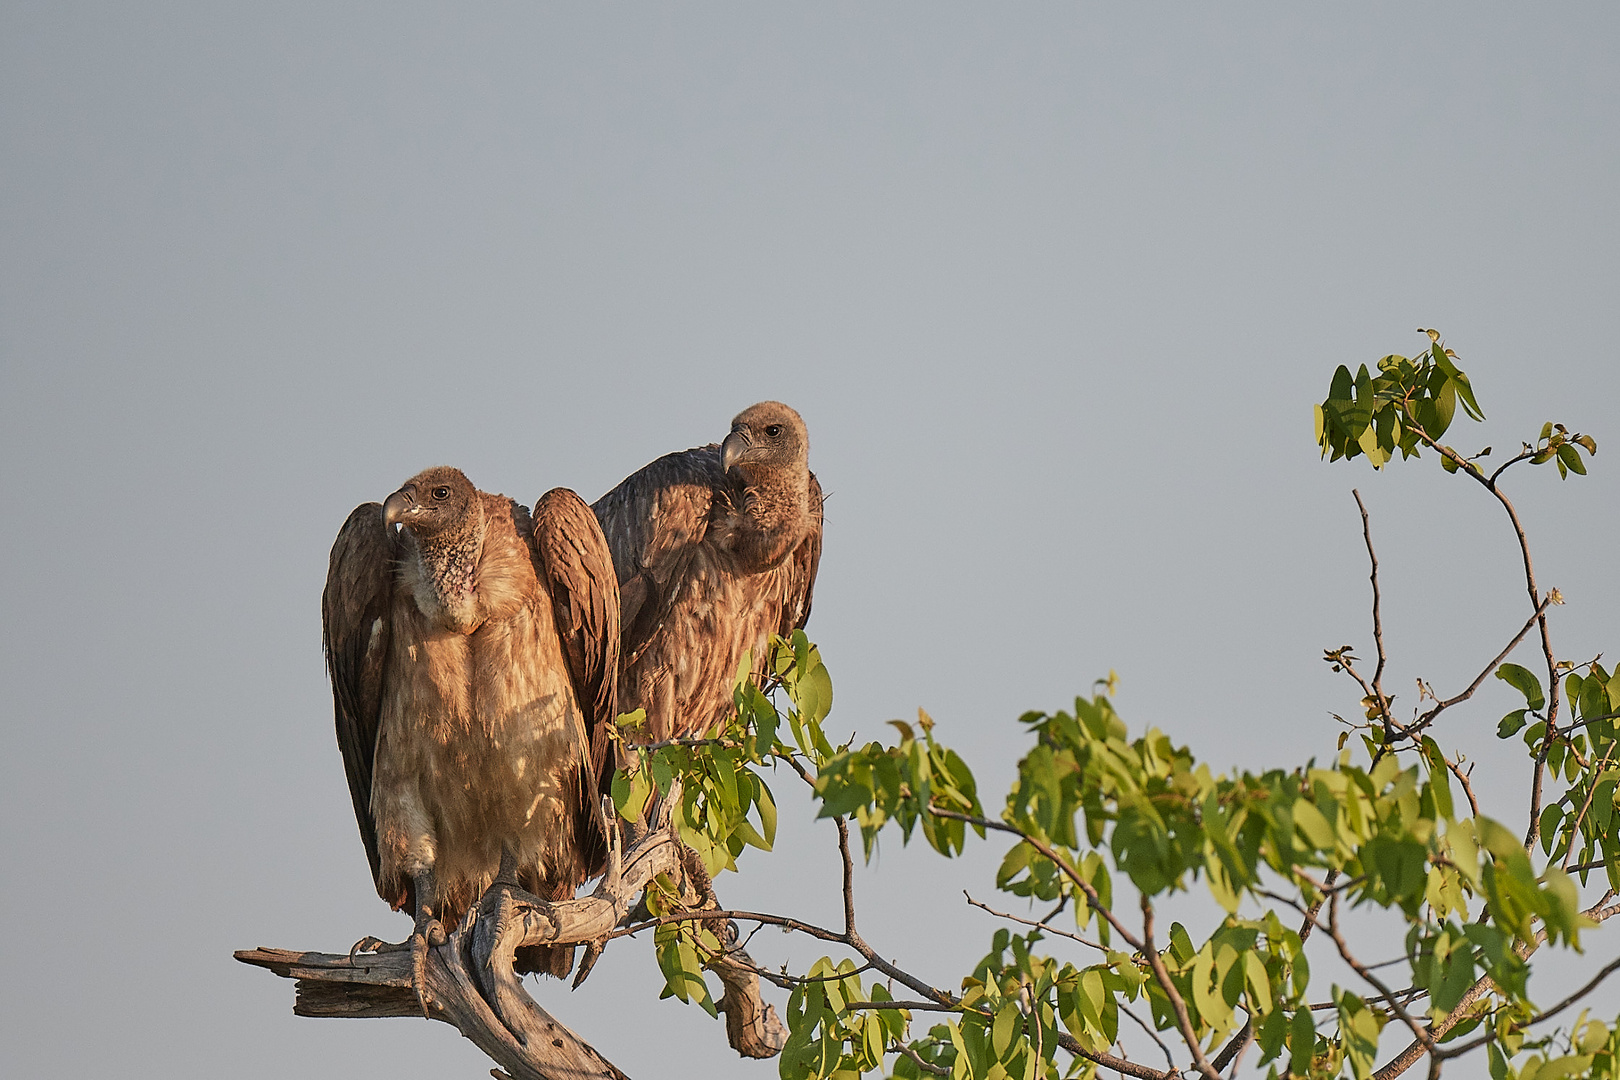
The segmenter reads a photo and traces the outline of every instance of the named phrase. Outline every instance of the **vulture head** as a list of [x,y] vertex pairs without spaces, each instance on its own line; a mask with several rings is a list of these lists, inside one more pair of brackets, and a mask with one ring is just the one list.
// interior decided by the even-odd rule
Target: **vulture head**
[[386,526],[402,525],[420,539],[426,540],[454,531],[468,521],[476,501],[477,491],[462,472],[452,467],[439,466],[421,472],[388,497],[383,506]]
[[781,402],[767,401],[748,407],[733,420],[730,432],[722,444],[722,464],[728,474],[735,468],[749,484],[769,474],[803,476],[808,468],[808,435],[803,420],[795,410]]

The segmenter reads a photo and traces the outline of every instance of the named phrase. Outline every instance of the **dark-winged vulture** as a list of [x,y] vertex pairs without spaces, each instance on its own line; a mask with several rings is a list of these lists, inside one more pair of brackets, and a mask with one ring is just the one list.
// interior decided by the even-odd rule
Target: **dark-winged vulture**
[[[617,588],[605,539],[584,501],[566,488],[548,492],[531,512],[507,497],[479,492],[459,470],[439,466],[414,477],[382,503],[364,503],[351,514],[334,543],[323,601],[323,637],[335,701],[337,733],[358,822],[378,893],[391,905],[413,911],[418,957],[475,903],[507,863],[504,879],[546,899],[568,898],[605,860],[598,795],[615,698],[619,637]],[[519,950],[517,969],[565,975],[572,963],[572,948]]]
[[762,402],[737,415],[724,442],[666,455],[628,477],[591,506],[608,539],[620,587],[622,627],[619,702],[622,713],[644,707],[649,722],[636,741],[653,741],[699,734],[730,714],[733,682],[745,651],[751,649],[756,677],[766,670],[769,637],[802,627],[808,617],[821,546],[822,492],[808,465],[808,436],[800,414],[780,402]]

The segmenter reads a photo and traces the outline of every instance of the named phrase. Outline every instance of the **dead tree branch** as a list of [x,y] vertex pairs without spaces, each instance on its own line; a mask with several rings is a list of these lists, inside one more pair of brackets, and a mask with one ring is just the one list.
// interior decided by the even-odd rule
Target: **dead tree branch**
[[[516,1080],[623,1080],[623,1073],[530,998],[510,963],[516,948],[535,945],[564,945],[605,939],[623,919],[647,884],[660,873],[681,874],[683,846],[668,828],[649,833],[614,863],[591,896],[552,903],[529,897],[475,908],[444,945],[429,950],[423,985],[430,1018],[453,1025]],[[235,959],[295,980],[295,1015],[321,1017],[374,1017],[422,1015],[413,986],[410,950],[352,955],[262,948],[235,952]],[[772,1008],[762,1002],[751,962],[723,958],[712,966],[727,988],[719,1006],[726,1010],[727,1032],[734,1049],[746,1056],[770,1056],[780,1050],[783,1033]]]

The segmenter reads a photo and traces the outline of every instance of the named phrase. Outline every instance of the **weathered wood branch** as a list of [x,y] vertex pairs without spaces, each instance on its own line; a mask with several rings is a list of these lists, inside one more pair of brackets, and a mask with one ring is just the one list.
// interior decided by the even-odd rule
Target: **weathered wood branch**
[[[600,941],[622,921],[643,889],[661,872],[682,877],[682,846],[671,829],[658,829],[646,835],[612,865],[592,895],[553,903],[496,887],[444,943],[428,952],[423,989],[428,1017],[453,1025],[516,1080],[623,1080],[625,1074],[530,998],[512,967],[513,952],[523,946]],[[413,982],[409,949],[350,955],[261,948],[235,952],[235,959],[295,980],[295,1015],[323,1017],[422,1016]],[[786,1036],[773,1008],[763,1003],[751,960],[742,954],[720,958],[713,966],[727,988],[721,1002],[730,1044],[745,1057],[769,1057],[780,1051]]]

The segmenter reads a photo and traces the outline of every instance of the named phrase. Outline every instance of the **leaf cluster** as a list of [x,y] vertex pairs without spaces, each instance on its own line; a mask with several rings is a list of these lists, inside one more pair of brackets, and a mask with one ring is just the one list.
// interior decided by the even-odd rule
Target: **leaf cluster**
[[[939,740],[926,711],[913,724],[895,720],[892,741],[834,744],[824,732],[833,690],[816,648],[801,632],[775,641],[764,687],[739,670],[733,718],[700,739],[641,749],[636,765],[615,777],[615,805],[633,820],[659,795],[680,790],[677,827],[713,873],[732,868],[745,846],[771,849],[776,806],[762,772],[786,763],[809,785],[821,817],[846,821],[858,826],[867,859],[890,826],[906,844],[918,831],[940,856],[960,855],[968,836],[1010,835],[994,884],[1005,895],[1052,908],[1042,919],[1003,914],[1026,930],[995,929],[987,955],[947,994],[880,960],[853,931],[816,933],[864,952],[867,964],[824,956],[802,974],[779,978],[791,988],[780,1074],[790,1080],[854,1077],[885,1070],[909,1080],[944,1074],[960,1080],[1081,1076],[1143,1067],[1120,1058],[1122,1013],[1149,1029],[1169,1059],[1173,1042],[1206,1078],[1248,1037],[1270,1077],[1371,1077],[1391,1026],[1437,1063],[1482,1045],[1494,1080],[1620,1077],[1620,1027],[1587,1018],[1535,1038],[1542,1017],[1528,993],[1532,954],[1545,942],[1577,949],[1595,923],[1582,909],[1580,890],[1595,870],[1620,892],[1620,678],[1598,662],[1557,663],[1543,631],[1550,682],[1500,656],[1487,667],[1526,699],[1498,724],[1500,738],[1522,734],[1536,777],[1555,781],[1527,839],[1475,810],[1461,756],[1444,751],[1431,725],[1470,691],[1400,723],[1379,683],[1385,656],[1369,682],[1348,645],[1326,656],[1360,685],[1359,745],[1295,768],[1217,771],[1156,728],[1134,737],[1104,692],[1076,699],[1071,709],[1020,717],[1029,744],[997,818],[988,816],[967,761]],[[1561,475],[1582,474],[1596,441],[1552,423],[1493,475],[1440,442],[1458,412],[1483,420],[1469,380],[1433,330],[1416,357],[1384,356],[1374,372],[1339,367],[1316,415],[1318,445],[1334,460],[1366,456],[1375,468],[1434,448],[1444,469],[1476,478],[1506,507],[1522,544],[1524,531],[1496,481],[1509,464],[1556,462]],[[702,921],[661,925],[656,943],[668,995],[714,1009],[701,970],[722,946]],[[1176,921],[1156,940],[1156,910],[1168,897],[1203,888],[1225,913],[1201,936]],[[1370,963],[1340,913],[1359,908],[1400,922],[1399,956]],[[1305,948],[1313,935],[1366,985],[1322,989]],[[895,977],[923,993],[938,1019],[923,1030],[891,994]],[[1536,609],[1515,645],[1559,594],[1540,594],[1529,580]],[[665,889],[654,913],[679,912],[680,898]],[[866,985],[861,974],[876,965],[892,977]]]

